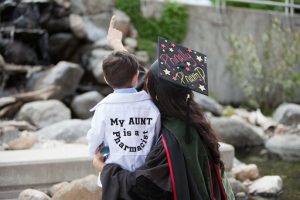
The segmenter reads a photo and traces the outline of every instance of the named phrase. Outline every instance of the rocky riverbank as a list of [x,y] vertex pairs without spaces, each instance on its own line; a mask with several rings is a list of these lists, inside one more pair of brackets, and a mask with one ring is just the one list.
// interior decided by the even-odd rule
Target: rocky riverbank
[[[68,1],[54,0],[32,1],[21,2],[17,1],[5,1],[0,7],[5,15],[1,20],[0,39],[0,119],[0,151],[13,151],[33,149],[51,149],[62,147],[67,144],[87,144],[85,137],[89,128],[92,113],[88,110],[112,91],[104,82],[102,71],[102,60],[112,51],[105,38],[109,21],[113,13],[117,15],[118,28],[124,33],[124,42],[128,50],[136,55],[142,65],[147,66],[150,62],[147,52],[139,50],[137,44],[138,35],[128,16],[121,11],[115,10],[113,1],[96,0],[78,1],[72,0]],[[259,110],[251,112],[241,108],[236,109],[221,105],[213,99],[199,94],[195,94],[195,100],[202,107],[210,121],[213,128],[221,141],[232,145],[236,150],[252,148],[259,146],[263,149],[260,155],[273,154],[288,162],[300,160],[300,105],[289,103],[282,104],[275,110],[272,117],[264,116]],[[238,199],[246,199],[250,196],[276,197],[283,192],[284,184],[282,177],[276,175],[260,176],[260,171],[255,163],[242,163],[232,157],[228,158],[233,165],[227,168],[229,180]],[[84,178],[57,184],[47,190],[40,191],[29,189],[20,193],[19,199],[100,199],[101,191],[96,185],[96,175],[88,175]]]

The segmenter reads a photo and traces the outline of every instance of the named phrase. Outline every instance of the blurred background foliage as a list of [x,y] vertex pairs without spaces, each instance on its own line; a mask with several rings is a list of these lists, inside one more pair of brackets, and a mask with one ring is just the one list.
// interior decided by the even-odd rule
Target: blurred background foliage
[[158,19],[152,17],[150,18],[146,18],[142,15],[141,8],[141,4],[140,0],[116,0],[116,7],[119,9],[124,11],[131,19],[133,24],[137,30],[139,35],[138,46],[139,50],[146,50],[153,59],[155,50],[158,37],[159,36],[169,39],[177,43],[181,43],[187,33],[188,27],[188,16],[189,18],[187,7],[181,4],[174,2],[170,2],[168,1],[163,4],[163,10],[160,18]]
[[241,87],[247,100],[247,104],[254,108],[261,108],[264,113],[268,114],[282,102],[292,102],[294,94],[300,86],[300,73],[297,69],[297,65],[300,61],[300,32],[294,33],[289,29],[282,28],[278,19],[275,19],[272,24],[272,28],[262,36],[262,42],[263,56],[259,57],[257,44],[255,43],[252,35],[244,36],[239,36],[233,33],[230,37],[231,52],[229,53],[227,68],[237,82]]

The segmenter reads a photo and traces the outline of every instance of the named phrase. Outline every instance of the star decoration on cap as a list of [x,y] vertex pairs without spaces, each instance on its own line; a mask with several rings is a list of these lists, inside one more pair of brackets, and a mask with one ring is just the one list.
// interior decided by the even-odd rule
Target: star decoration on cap
[[200,63],[202,61],[202,57],[200,56],[196,56],[196,58]]
[[205,91],[206,90],[204,86],[205,85],[201,85],[200,83],[199,88],[201,91]]
[[164,69],[166,70],[163,70],[165,74],[166,75],[170,75],[170,71],[168,69]]
[[158,72],[159,77],[170,82],[176,84],[194,91],[204,95],[208,95],[207,72],[207,67],[206,56],[202,53],[180,45],[168,40],[163,38],[158,38],[158,61],[159,59]]

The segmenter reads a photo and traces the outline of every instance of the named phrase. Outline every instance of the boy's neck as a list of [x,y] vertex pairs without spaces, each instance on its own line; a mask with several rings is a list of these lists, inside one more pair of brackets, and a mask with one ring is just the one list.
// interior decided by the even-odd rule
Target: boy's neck
[[135,88],[132,86],[129,86],[125,87],[113,88],[113,90],[117,90],[128,89]]

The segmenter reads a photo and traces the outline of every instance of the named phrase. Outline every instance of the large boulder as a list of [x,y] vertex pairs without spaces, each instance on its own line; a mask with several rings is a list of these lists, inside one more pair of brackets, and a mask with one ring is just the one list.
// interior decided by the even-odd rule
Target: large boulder
[[69,108],[67,107],[61,102],[57,100],[49,100],[45,101],[37,101],[31,102],[24,104],[18,113],[16,117],[16,119],[20,120],[24,120],[29,122],[40,128],[42,128],[63,120],[66,120],[71,118],[71,113]]
[[106,34],[106,31],[98,27],[87,17],[81,17],[80,15],[72,14],[70,16],[70,23],[71,29],[75,36],[81,39],[88,39],[93,42],[95,42],[104,38],[105,38]]
[[33,136],[22,136],[18,138],[10,141],[8,144],[8,149],[13,150],[21,150],[30,149],[37,141],[37,139]]
[[77,48],[79,44],[79,42],[75,36],[71,33],[58,33],[51,35],[49,38],[49,53],[51,60],[52,63],[59,62],[57,61],[64,60],[69,60],[70,58]]
[[71,104],[71,107],[74,112],[76,115],[77,116],[82,119],[86,119],[92,116],[93,114],[90,110],[92,107],[96,105],[99,101],[103,99],[103,96],[99,93],[96,91],[91,91],[77,96],[75,97],[74,98]]
[[92,72],[93,75],[97,81],[98,82],[104,84],[106,84],[105,80],[104,80],[102,64],[104,59],[110,54],[111,54],[111,51],[100,49],[95,49],[91,51],[88,57],[89,57],[88,62],[87,69]]
[[208,111],[214,114],[215,115],[220,116],[222,113],[223,107],[217,102],[213,99],[211,97],[207,96],[194,92],[194,99],[200,106],[204,111]]
[[63,61],[61,61],[54,67],[48,70],[41,72],[33,74],[33,75],[30,79],[27,84],[27,88],[30,90],[34,90],[43,89],[54,85],[55,86],[59,86],[60,90],[55,93],[52,97],[53,98],[60,99],[64,97],[73,93],[77,87],[78,84],[84,72],[82,68],[78,65],[76,64]]
[[285,160],[292,161],[300,160],[300,131],[299,134],[292,134],[280,135],[276,135],[273,137],[267,140],[265,145],[268,150],[273,153],[278,154],[281,158]]
[[252,194],[257,195],[270,197],[271,196],[277,196],[282,191],[282,187],[283,183],[281,178],[278,176],[265,176],[255,181],[250,185],[249,189],[249,193]]
[[259,176],[259,172],[257,166],[254,164],[251,164],[247,165],[241,165],[237,166],[232,169],[232,172],[234,176],[237,180],[244,181],[248,179],[250,180],[254,180],[258,178]]
[[248,193],[248,188],[245,186],[239,181],[233,178],[229,178],[228,180],[232,189],[235,195],[236,194],[242,192]]
[[219,143],[220,145],[219,150],[220,152],[222,161],[224,162],[225,168],[226,171],[230,171],[233,166],[235,151],[234,152],[234,147],[231,145],[219,142],[221,143]]
[[52,200],[80,200],[84,199],[93,200],[97,200],[101,199],[101,190],[97,185],[97,176],[93,175],[88,175],[90,176],[84,177],[85,178],[75,180],[69,183],[65,182],[59,185],[53,186],[57,188],[52,188],[52,192],[54,193],[52,197]]
[[44,128],[36,132],[37,137],[40,141],[49,140],[62,140],[66,142],[66,143],[70,143],[75,141],[79,138],[85,136],[90,127],[90,121],[88,120],[82,120],[74,119],[72,120],[65,120],[54,124]]
[[5,128],[5,126],[2,128],[0,128],[0,143],[7,143],[19,137],[20,135],[20,131],[16,128],[12,126],[6,126]]
[[254,128],[250,125],[240,118],[235,116],[231,116],[233,117],[224,117],[216,118],[214,117],[210,119],[212,127],[221,141],[232,145],[237,148],[248,147],[263,145],[264,141],[261,135],[258,130]]
[[277,108],[273,114],[273,118],[280,123],[287,125],[295,125],[300,124],[300,105],[295,104],[291,103],[284,103]]
[[44,193],[40,191],[32,189],[25,189],[27,190],[23,190],[19,195],[18,200],[51,200],[51,198]]
[[117,29],[121,31],[125,37],[126,36],[129,34],[130,28],[130,17],[124,12],[120,10],[114,10],[114,14],[116,17],[115,25]]

